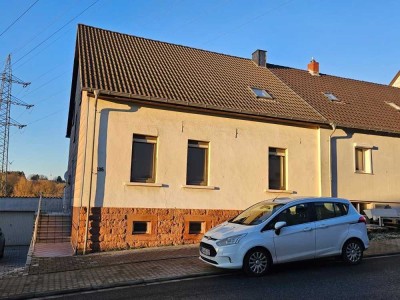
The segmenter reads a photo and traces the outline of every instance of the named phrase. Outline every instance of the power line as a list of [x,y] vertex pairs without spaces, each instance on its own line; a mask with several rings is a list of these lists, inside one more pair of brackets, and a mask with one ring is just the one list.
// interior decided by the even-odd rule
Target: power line
[[49,24],[45,26],[42,30],[29,40],[27,41],[22,45],[17,48],[15,48],[11,51],[13,54],[14,55],[23,49],[29,44],[33,41],[44,32],[48,29],[54,24],[62,17],[65,16],[67,11],[71,10],[72,7],[76,7],[77,6],[76,3],[72,3],[67,9],[61,8],[61,13],[56,16],[51,20]]
[[63,111],[65,111],[65,108],[61,109],[60,109],[49,114],[41,118],[35,120],[27,124],[28,125],[30,125],[37,122],[41,121],[54,115]]
[[55,35],[80,16],[93,6],[98,2],[101,0],[96,0],[90,5],[82,11],[77,15],[71,19],[66,23],[58,29],[45,39],[38,44],[25,54],[17,60],[14,64],[16,64],[39,47]]
[[36,92],[47,85],[64,75],[70,71],[68,70],[67,70],[56,76],[51,78],[51,79],[43,83],[43,84],[36,88],[32,90],[31,90],[25,94],[24,93],[24,97],[28,95],[34,94]]
[[63,35],[61,35],[57,38],[48,44],[43,48],[30,57],[30,59],[29,59],[24,62],[20,64],[15,68],[13,69],[17,70],[29,62],[35,57],[41,53],[45,50],[47,49],[56,42],[62,38],[64,38],[66,33],[72,30],[74,28],[69,28],[71,29],[65,30]]
[[37,0],[27,9],[15,20],[1,33],[0,32],[0,37],[5,33],[18,21],[35,5],[39,0]]

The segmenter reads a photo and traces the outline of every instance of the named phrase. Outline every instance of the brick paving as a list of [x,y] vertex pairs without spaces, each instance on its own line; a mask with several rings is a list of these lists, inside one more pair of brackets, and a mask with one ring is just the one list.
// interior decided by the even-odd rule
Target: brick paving
[[[29,267],[19,274],[10,274],[6,276],[0,277],[0,299],[11,299],[26,298],[112,287],[191,277],[224,273],[225,271],[205,264],[198,259],[198,249],[196,244],[188,246],[176,246],[101,253],[79,256],[52,258],[33,258]],[[371,241],[370,249],[365,252],[365,256],[384,255],[390,253],[400,253],[400,239],[378,241]]]

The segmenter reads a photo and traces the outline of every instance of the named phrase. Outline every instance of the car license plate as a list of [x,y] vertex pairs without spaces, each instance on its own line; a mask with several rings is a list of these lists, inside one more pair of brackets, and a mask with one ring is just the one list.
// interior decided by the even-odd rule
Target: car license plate
[[210,256],[210,250],[206,248],[202,247],[200,249],[201,253],[203,253],[205,255]]

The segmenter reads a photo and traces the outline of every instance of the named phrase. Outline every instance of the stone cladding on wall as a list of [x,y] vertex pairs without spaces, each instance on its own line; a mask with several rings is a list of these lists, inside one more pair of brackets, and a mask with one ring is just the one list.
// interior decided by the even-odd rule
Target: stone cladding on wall
[[[89,219],[89,228],[87,246],[87,252],[94,252],[124,249],[189,244],[198,243],[201,239],[204,233],[211,228],[237,215],[241,211],[235,210],[184,209],[139,208],[122,208],[92,207]],[[74,207],[72,211],[72,227],[71,240],[78,253],[82,252],[84,243],[86,216],[86,207]],[[146,232],[138,234],[134,233],[135,222],[146,223]],[[198,225],[192,228],[191,225]],[[193,228],[197,230],[193,233]]]

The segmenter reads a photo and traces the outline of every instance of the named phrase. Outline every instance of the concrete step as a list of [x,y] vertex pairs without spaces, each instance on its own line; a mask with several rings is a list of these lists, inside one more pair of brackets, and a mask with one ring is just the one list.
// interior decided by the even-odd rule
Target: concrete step
[[70,230],[55,230],[51,231],[38,231],[38,236],[46,236],[44,235],[51,236],[55,236],[59,235],[66,236],[70,236],[71,232]]
[[36,240],[37,243],[55,243],[70,242],[70,237],[38,237]]

